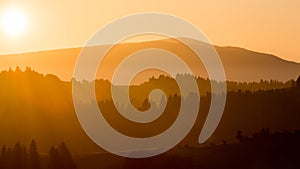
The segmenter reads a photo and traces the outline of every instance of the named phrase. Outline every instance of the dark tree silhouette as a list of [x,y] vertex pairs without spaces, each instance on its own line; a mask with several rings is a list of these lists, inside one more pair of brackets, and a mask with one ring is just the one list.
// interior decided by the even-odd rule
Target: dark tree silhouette
[[6,164],[5,165],[6,169],[13,169],[13,162],[14,164],[13,157],[13,153],[11,148],[8,148],[4,159]]
[[50,169],[76,169],[76,166],[72,158],[72,156],[68,148],[64,142],[57,148],[53,147],[52,147],[49,152],[50,163],[49,165]]
[[77,168],[75,166],[74,160],[73,162],[72,156],[66,144],[63,142],[59,147],[60,152],[62,157],[63,163],[63,167],[67,169],[73,169]]
[[242,136],[242,132],[243,131],[239,130],[237,132],[236,138],[239,139],[237,140],[241,142],[244,141],[244,137]]
[[50,151],[49,152],[49,169],[56,169],[60,168],[61,165],[62,167],[60,154],[57,148],[51,147]]
[[[32,140],[32,141],[29,148],[29,152],[27,152],[26,147],[22,145],[18,142],[18,143],[14,145],[12,149],[9,147],[8,149],[4,144],[2,147],[0,154],[0,169],[76,169],[76,166],[72,158],[71,152],[69,150],[66,144],[64,143],[63,143],[56,148],[52,147],[49,152],[49,157],[44,159],[45,163],[38,152],[37,147],[35,140]],[[48,160],[48,166],[46,162]]]
[[296,81],[296,87],[300,88],[300,74]]
[[5,169],[6,167],[5,165],[6,161],[5,163],[6,151],[6,147],[7,146],[3,145],[1,150],[0,163],[0,169]]
[[151,105],[148,99],[145,99],[143,103],[142,102],[142,106],[138,109],[141,111],[145,111],[149,109]]
[[27,169],[28,167],[28,157],[26,147],[22,146],[18,141],[17,145],[16,143],[13,149],[13,168],[20,169]]
[[37,150],[37,145],[35,141],[36,140],[32,140],[31,145],[30,143],[29,158],[30,162],[29,160],[30,168],[33,169],[40,169],[40,159],[39,154]]

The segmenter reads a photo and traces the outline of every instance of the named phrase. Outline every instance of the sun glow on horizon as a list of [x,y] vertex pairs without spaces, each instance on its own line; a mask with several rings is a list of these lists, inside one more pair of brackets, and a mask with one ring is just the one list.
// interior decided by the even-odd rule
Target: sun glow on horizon
[[23,32],[25,30],[26,24],[27,24],[25,15],[23,14],[21,10],[17,9],[8,9],[10,10],[6,10],[2,15],[1,20],[1,27],[3,31],[6,35],[12,36],[16,36]]

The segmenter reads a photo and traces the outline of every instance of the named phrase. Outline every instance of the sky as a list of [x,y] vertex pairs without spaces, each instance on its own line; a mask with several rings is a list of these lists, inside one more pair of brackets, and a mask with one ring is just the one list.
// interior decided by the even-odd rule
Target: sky
[[290,61],[300,62],[300,0],[250,0],[246,1],[236,0],[186,0],[182,1],[174,0],[126,0],[97,1],[87,0],[83,1],[57,0],[46,0],[42,1],[38,0],[0,0],[0,19],[5,12],[11,9],[18,9],[24,16],[26,23],[24,30],[17,36],[9,36],[0,28],[0,54],[17,53],[75,47],[83,46],[90,37],[100,28],[114,20],[127,15],[143,12],[160,12],[172,14],[182,18],[193,24],[203,32],[213,44],[221,46],[236,46],[260,52],[273,54]]

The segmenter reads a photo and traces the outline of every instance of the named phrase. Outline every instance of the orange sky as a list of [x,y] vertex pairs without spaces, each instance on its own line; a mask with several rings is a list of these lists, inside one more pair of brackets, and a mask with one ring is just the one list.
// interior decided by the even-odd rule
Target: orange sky
[[183,1],[167,0],[154,0],[150,1],[142,0],[128,0],[94,1],[88,0],[84,1],[56,0],[47,1],[33,0],[19,0],[13,1],[9,0],[0,0],[0,17],[7,8],[16,7],[22,11],[27,19],[27,26],[23,33],[15,37],[8,37],[0,28],[0,54],[9,53],[17,53],[27,51],[37,51],[41,50],[83,46],[91,35],[104,25],[117,18],[139,12],[163,12],[173,14],[185,19],[195,25],[206,34],[213,44],[224,46],[237,46],[257,51],[274,54],[287,60],[300,62],[300,52],[299,48],[300,40],[300,0],[250,0],[246,1],[236,0],[187,0]]

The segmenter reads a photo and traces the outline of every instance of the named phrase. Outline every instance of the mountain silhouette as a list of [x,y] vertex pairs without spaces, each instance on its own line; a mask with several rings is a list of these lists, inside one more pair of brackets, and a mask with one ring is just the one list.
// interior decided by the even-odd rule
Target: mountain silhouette
[[[300,63],[290,62],[273,55],[262,53],[260,53],[236,47],[226,47],[214,46],[219,55],[223,63],[227,80],[241,82],[260,81],[261,79],[266,80],[270,80],[285,81],[297,78],[300,73]],[[70,81],[72,77],[77,58],[82,48],[71,48],[67,49],[62,49],[18,54],[4,55],[0,55],[0,68],[5,71],[11,67],[19,66],[23,69],[28,66],[41,73],[46,74],[53,74],[65,81]],[[191,55],[193,55],[191,51],[190,51],[176,40],[170,39],[164,39],[155,41],[143,42],[125,43],[117,45],[109,52],[109,58],[111,58],[98,74],[98,78],[106,79],[110,79],[114,71],[120,60],[133,52],[143,49],[150,48],[160,48],[182,56],[188,65],[196,69],[198,73],[197,75],[206,78],[207,76],[206,70],[201,63],[197,64]],[[199,41],[188,39],[193,46],[200,50],[205,50],[207,44]],[[108,48],[108,46],[102,46],[90,47],[94,50],[104,50]],[[138,82],[142,82],[150,78],[146,75]]]

